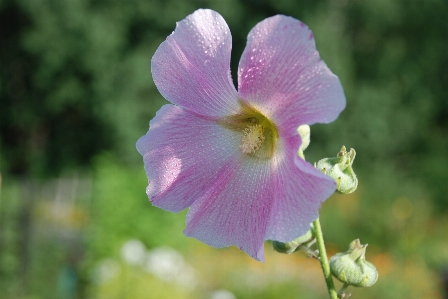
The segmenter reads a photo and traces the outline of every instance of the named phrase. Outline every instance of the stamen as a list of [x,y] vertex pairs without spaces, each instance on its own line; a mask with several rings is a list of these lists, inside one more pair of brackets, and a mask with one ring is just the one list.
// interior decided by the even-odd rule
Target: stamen
[[262,126],[258,124],[254,125],[252,125],[245,128],[243,132],[243,135],[241,139],[240,147],[239,147],[242,152],[246,154],[254,153],[256,151],[261,147],[263,143],[265,138],[264,134],[264,130]]

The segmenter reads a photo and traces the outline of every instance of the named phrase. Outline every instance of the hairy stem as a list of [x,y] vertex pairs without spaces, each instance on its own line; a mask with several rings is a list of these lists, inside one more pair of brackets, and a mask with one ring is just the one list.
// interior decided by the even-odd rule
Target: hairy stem
[[319,260],[321,264],[328,291],[331,299],[338,299],[338,297],[333,281],[328,260],[324,243],[323,236],[320,224],[319,217],[313,222],[314,226],[316,235],[317,244],[319,252]]

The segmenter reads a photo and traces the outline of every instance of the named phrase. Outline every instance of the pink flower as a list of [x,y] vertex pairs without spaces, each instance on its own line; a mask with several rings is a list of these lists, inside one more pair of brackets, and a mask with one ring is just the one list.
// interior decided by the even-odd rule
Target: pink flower
[[290,241],[304,234],[313,220],[317,218],[321,203],[335,191],[335,182],[316,169],[312,165],[298,157],[297,152],[302,141],[296,129],[301,124],[326,123],[333,121],[345,107],[345,98],[339,80],[320,59],[316,50],[312,32],[299,20],[280,15],[269,18],[257,24],[249,34],[247,44],[239,64],[238,75],[238,92],[233,86],[230,70],[231,34],[225,21],[216,11],[200,9],[177,24],[176,29],[158,48],[152,59],[152,75],[158,90],[171,104],[163,106],[151,121],[149,131],[137,143],[137,149],[142,154],[148,179],[147,195],[155,206],[177,213],[189,206],[184,233],[214,247],[235,245],[257,260],[264,260],[263,243],[268,239],[284,242]]

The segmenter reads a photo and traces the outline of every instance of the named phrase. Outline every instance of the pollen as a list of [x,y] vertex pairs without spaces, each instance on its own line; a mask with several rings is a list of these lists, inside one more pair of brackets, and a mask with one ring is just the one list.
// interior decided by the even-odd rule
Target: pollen
[[265,139],[264,132],[264,130],[262,126],[258,124],[254,125],[251,125],[247,127],[243,130],[243,135],[241,139],[240,147],[239,147],[242,152],[246,154],[254,153],[255,152],[262,146]]

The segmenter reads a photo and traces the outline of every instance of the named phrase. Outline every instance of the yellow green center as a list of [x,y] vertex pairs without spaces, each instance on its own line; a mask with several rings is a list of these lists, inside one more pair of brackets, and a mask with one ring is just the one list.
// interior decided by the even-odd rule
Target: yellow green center
[[240,102],[242,110],[239,114],[229,116],[219,120],[219,123],[230,130],[236,131],[241,133],[241,137],[239,146],[239,150],[243,153],[249,156],[264,159],[268,159],[272,157],[275,148],[275,144],[278,137],[278,133],[274,124],[265,116],[254,108],[244,103]]

